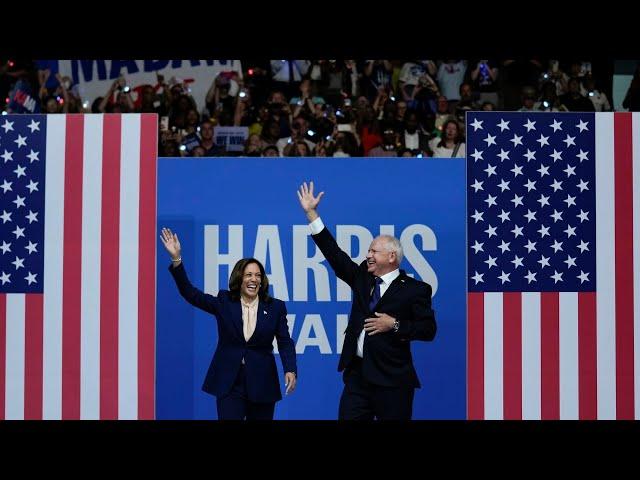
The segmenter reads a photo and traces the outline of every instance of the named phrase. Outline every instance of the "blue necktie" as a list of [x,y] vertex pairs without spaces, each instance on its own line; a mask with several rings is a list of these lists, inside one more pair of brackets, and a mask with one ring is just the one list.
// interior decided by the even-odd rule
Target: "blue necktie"
[[383,281],[380,277],[376,277],[375,281],[376,283],[372,293],[369,305],[370,310],[373,310],[376,305],[380,299],[381,295],[380,286]]

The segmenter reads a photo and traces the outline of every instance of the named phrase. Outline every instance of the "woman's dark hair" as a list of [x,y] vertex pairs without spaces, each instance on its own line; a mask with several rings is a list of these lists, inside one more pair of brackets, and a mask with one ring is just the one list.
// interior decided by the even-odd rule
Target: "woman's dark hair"
[[99,106],[102,101],[104,97],[98,97],[92,102],[91,109],[91,113],[102,113],[99,108]]
[[186,113],[185,116],[185,123],[188,127],[188,120],[189,114],[192,110],[193,111],[196,113],[196,119],[195,126],[198,126],[200,123],[200,114],[196,108],[189,108]]
[[245,258],[238,261],[235,265],[231,273],[229,281],[229,286],[230,296],[233,301],[237,301],[240,299],[242,283],[245,269],[248,265],[253,263],[258,266],[261,274],[261,282],[258,294],[261,301],[270,302],[270,297],[268,293],[269,283],[265,270],[261,262],[254,258]]
[[460,125],[457,120],[452,118],[448,118],[450,119],[446,120],[442,127],[442,136],[440,142],[436,145],[439,147],[446,147],[446,129],[449,124],[455,124],[457,131],[456,136],[454,140],[455,144],[458,144],[464,141],[464,138],[461,129]]
[[335,146],[335,152],[339,149],[353,157],[361,155],[359,151],[356,138],[353,133],[349,132],[340,132],[341,134],[336,137]]
[[[325,144],[321,147],[324,148],[326,157],[332,157],[334,152],[334,148],[332,140],[328,142],[324,143]],[[318,152],[320,147],[318,143],[313,149],[312,154],[312,156],[318,156]]]
[[310,156],[311,152],[309,147],[304,140],[298,140],[293,143],[290,147],[286,156],[291,157],[298,157],[303,156],[299,153],[298,149],[298,145],[302,146],[304,147],[306,152],[304,156]]
[[180,156],[179,149],[179,145],[177,141],[173,140],[167,140],[162,142],[160,146],[160,156]]
[[273,119],[274,118],[269,118],[264,124],[261,133],[261,138],[268,143],[275,143],[279,137],[279,133],[277,138],[271,136],[270,130],[273,125],[277,125],[280,132],[280,127],[279,122]]
[[274,150],[276,154],[276,156],[280,156],[278,148],[274,145],[268,145],[263,149],[262,150],[261,155],[264,156],[266,156],[266,152],[269,150]]

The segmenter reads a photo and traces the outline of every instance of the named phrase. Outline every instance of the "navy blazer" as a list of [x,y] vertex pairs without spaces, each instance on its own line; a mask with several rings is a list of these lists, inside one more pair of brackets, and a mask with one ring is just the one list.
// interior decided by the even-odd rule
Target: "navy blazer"
[[245,361],[248,399],[254,402],[275,402],[282,398],[275,358],[273,354],[273,341],[276,337],[284,371],[297,373],[295,348],[288,329],[285,303],[277,299],[271,299],[267,302],[259,301],[255,331],[247,342],[244,337],[242,313],[240,300],[232,301],[229,290],[220,290],[217,297],[200,291],[191,284],[182,263],[176,267],[169,267],[180,293],[189,303],[215,316],[218,328],[218,343],[202,387],[204,391],[216,396],[223,396],[230,391],[237,376],[243,357]]
[[358,338],[364,327],[364,319],[374,317],[374,312],[386,313],[400,321],[397,333],[392,330],[364,337],[364,352],[362,368],[363,377],[372,384],[389,387],[421,387],[415,370],[410,349],[410,340],[432,341],[435,336],[436,330],[435,315],[431,305],[432,290],[430,285],[407,276],[402,269],[400,274],[391,284],[373,309],[369,309],[369,299],[375,283],[375,278],[367,269],[366,259],[358,265],[339,247],[329,230],[325,227],[322,231],[312,237],[338,277],[347,283],[353,291],[353,301],[338,368],[338,372],[347,369],[356,356]]

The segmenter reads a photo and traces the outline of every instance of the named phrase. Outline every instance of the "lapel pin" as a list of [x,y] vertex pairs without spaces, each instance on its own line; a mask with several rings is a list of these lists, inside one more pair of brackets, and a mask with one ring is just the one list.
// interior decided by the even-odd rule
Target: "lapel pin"
[[265,311],[264,309],[263,314],[265,314],[266,316],[267,312],[266,309]]

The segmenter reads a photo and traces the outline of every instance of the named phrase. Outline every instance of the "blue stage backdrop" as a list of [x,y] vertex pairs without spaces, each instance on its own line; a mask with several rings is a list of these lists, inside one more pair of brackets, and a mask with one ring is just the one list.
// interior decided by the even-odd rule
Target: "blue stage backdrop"
[[[466,417],[465,240],[465,164],[463,159],[331,158],[160,158],[158,184],[158,231],[165,226],[178,233],[183,248],[182,257],[192,283],[211,294],[228,287],[228,276],[238,258],[254,256],[264,262],[274,296],[286,302],[290,327],[297,351],[299,377],[296,391],[276,404],[275,419],[336,419],[343,378],[336,370],[350,308],[351,293],[344,283],[338,280],[312,241],[305,216],[298,203],[296,189],[304,181],[314,180],[317,190],[325,191],[318,213],[344,249],[358,262],[364,258],[373,236],[387,232],[400,238],[406,254],[401,268],[432,285],[438,331],[434,342],[412,342],[414,361],[422,387],[415,392],[414,419],[462,419]],[[190,306],[180,297],[168,269],[169,259],[158,237],[157,292],[157,419],[216,419],[215,399],[200,389],[217,341],[215,318]],[[278,356],[277,361],[283,385],[282,365]]]

